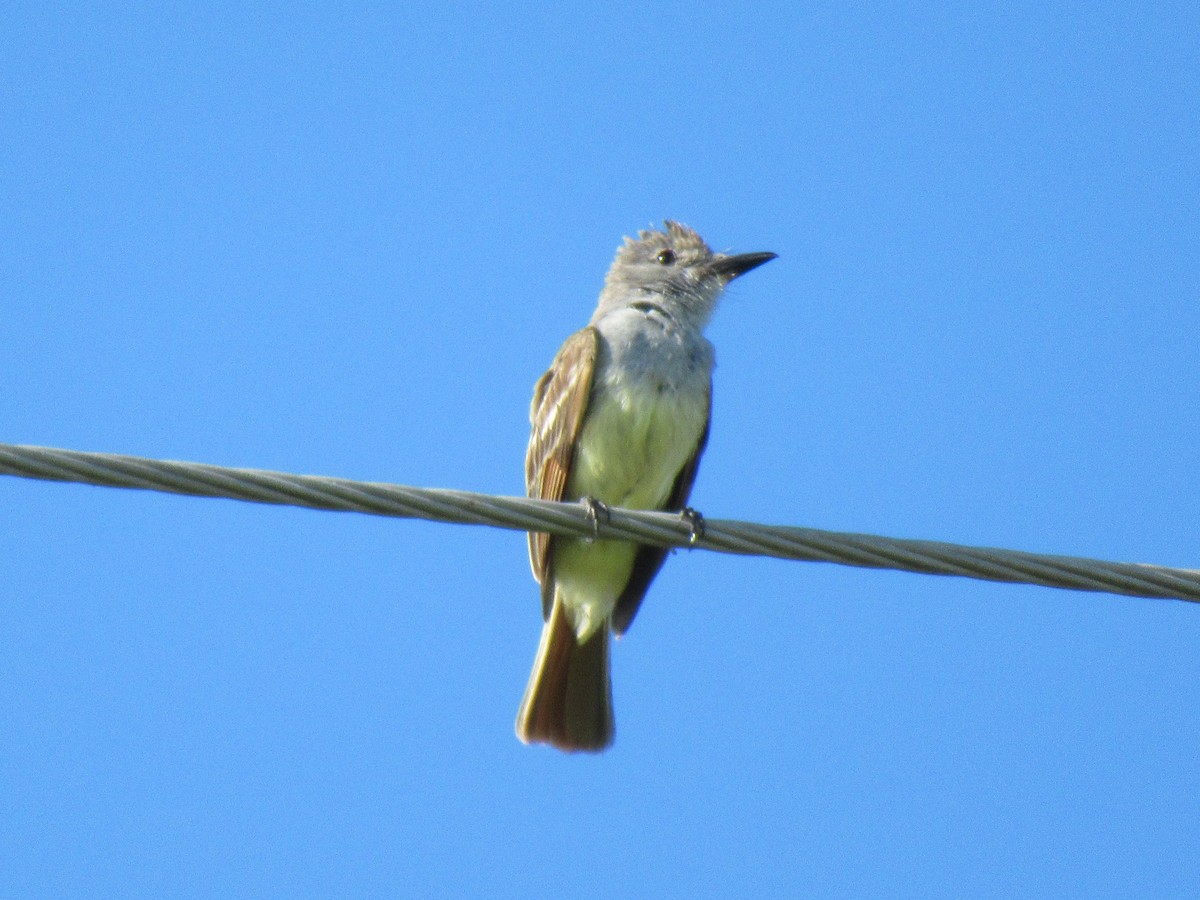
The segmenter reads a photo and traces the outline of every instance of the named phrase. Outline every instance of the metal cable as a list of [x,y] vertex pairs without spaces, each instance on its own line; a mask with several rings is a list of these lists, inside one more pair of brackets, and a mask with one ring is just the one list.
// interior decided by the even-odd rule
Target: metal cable
[[605,538],[618,538],[662,545],[704,548],[723,552],[944,575],[1146,597],[1171,598],[1200,602],[1200,571],[1114,562],[793,527],[768,526],[729,520],[704,519],[700,535],[677,514],[611,509],[597,521],[582,505],[332,478],[30,446],[0,444],[0,474],[329,510]]

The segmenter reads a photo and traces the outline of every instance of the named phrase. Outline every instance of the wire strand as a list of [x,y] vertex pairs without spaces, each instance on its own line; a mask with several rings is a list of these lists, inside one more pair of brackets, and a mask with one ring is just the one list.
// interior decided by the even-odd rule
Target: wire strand
[[837,564],[1155,598],[1169,598],[1200,602],[1200,571],[924,541],[705,518],[698,534],[681,515],[612,508],[598,520],[579,504],[369,482],[33,446],[0,444],[0,474],[40,479],[328,510],[545,532],[560,535],[625,539],[644,543]]

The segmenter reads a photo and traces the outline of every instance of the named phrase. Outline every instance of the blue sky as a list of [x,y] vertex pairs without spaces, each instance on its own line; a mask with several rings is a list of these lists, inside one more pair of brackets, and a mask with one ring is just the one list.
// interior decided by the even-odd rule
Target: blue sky
[[[718,348],[713,433],[692,500],[705,515],[1190,567],[1200,566],[1200,439],[1196,336],[1200,328],[1200,15],[1193,4],[841,5],[666,4],[526,6],[128,9],[51,5],[11,12],[0,26],[0,299],[0,440],[507,494],[521,493],[529,391],[563,339],[585,322],[620,237],[670,216],[692,224],[717,248],[781,254],[730,290],[708,333]],[[511,729],[541,625],[522,534],[0,478],[0,894],[8,896],[859,896],[1194,897],[1200,890],[1200,609],[1193,605],[682,551],[669,561],[613,661],[618,743],[603,757],[570,758],[518,743]]]

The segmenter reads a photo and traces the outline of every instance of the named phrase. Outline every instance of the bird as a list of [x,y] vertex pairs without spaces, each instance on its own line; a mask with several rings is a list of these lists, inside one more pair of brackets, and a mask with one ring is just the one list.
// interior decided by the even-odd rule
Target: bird
[[[593,517],[602,515],[609,506],[681,512],[700,519],[686,506],[709,435],[715,351],[703,332],[727,284],[777,256],[769,251],[731,255],[713,251],[694,229],[668,219],[661,230],[644,230],[618,247],[589,324],[569,337],[535,386],[530,410],[531,432],[525,460],[526,492],[535,499],[584,502]],[[530,564],[540,588],[544,623],[533,669],[517,715],[516,734],[522,742],[547,744],[563,751],[599,752],[611,745],[615,733],[610,672],[610,633],[620,637],[629,628],[650,585],[665,561],[668,549],[626,541],[528,533]]]

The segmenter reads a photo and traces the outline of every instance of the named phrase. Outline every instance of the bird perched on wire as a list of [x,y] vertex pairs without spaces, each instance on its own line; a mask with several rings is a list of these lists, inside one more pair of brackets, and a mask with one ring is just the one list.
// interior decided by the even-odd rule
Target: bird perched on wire
[[[569,337],[536,385],[530,412],[532,431],[526,457],[527,495],[548,500],[582,500],[596,516],[608,505],[638,509],[683,511],[709,434],[714,349],[702,333],[728,282],[776,257],[770,251],[732,255],[714,252],[693,229],[669,220],[663,230],[642,231],[618,249],[589,325]],[[547,743],[563,750],[600,751],[612,743],[614,731],[609,660],[610,630],[618,636],[628,630],[650,584],[664,562],[668,549],[623,541],[561,537],[531,531],[528,545],[533,572],[541,587],[544,626],[534,666],[516,721],[517,736],[526,743]]]

